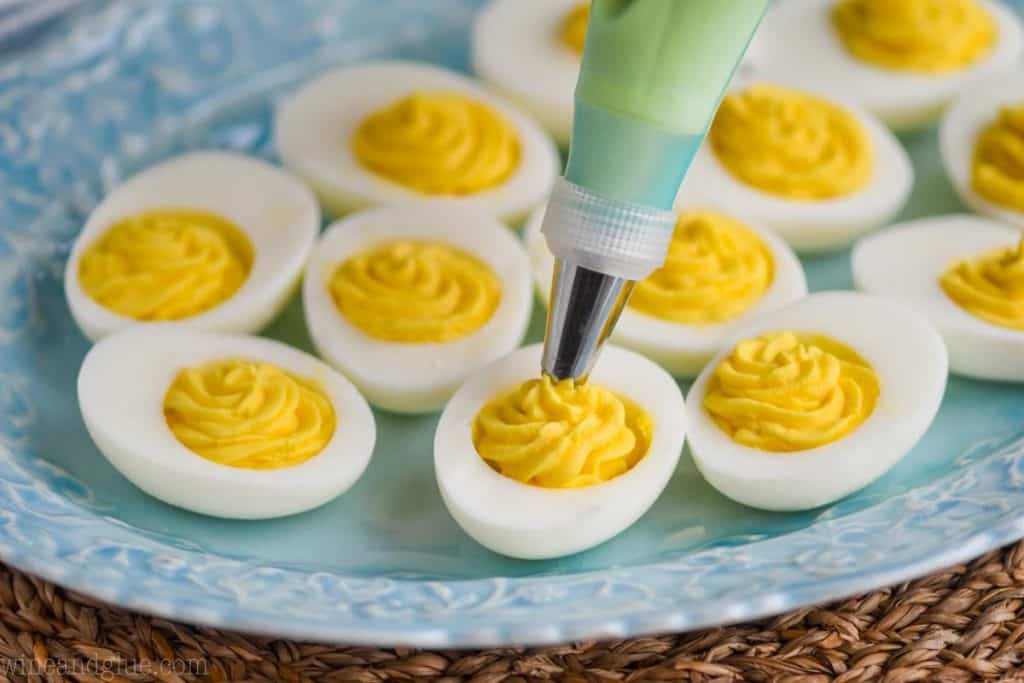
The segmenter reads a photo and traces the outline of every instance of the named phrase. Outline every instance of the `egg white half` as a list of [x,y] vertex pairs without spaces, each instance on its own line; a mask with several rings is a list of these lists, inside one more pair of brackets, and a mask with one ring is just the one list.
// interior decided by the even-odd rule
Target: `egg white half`
[[[532,289],[528,259],[517,238],[506,227],[484,211],[442,203],[427,203],[368,209],[331,224],[315,248],[303,284],[303,301],[307,324],[320,355],[351,379],[375,406],[396,412],[420,413],[438,411],[466,378],[479,368],[515,349],[525,335],[532,305]],[[385,341],[373,338],[347,320],[338,309],[327,286],[338,265],[348,258],[386,241],[397,239],[438,241],[466,251],[490,267],[501,284],[501,301],[489,321],[472,334],[449,342],[416,344]]]
[[320,211],[312,193],[291,175],[261,160],[225,152],[213,151],[188,153],[153,166],[120,184],[93,210],[73,246],[65,270],[65,291],[72,316],[83,333],[92,341],[130,326],[152,324],[123,316],[97,303],[83,291],[78,277],[81,255],[117,221],[133,214],[161,208],[183,208],[205,210],[230,220],[248,236],[254,251],[251,271],[239,290],[220,305],[175,323],[192,328],[228,332],[256,332],[270,322],[292,296],[320,226]]
[[1024,225],[1024,213],[992,202],[976,192],[972,185],[972,161],[977,138],[984,128],[997,119],[1001,106],[1024,104],[1024,69],[1018,66],[993,75],[964,90],[947,112],[942,121],[939,133],[940,149],[947,174],[960,197],[969,207],[980,213],[1015,224]]
[[492,0],[477,16],[472,33],[472,63],[475,72],[490,86],[531,113],[552,135],[560,145],[567,146],[571,133],[574,104],[574,91],[582,57],[561,40],[561,31],[567,15],[579,4],[579,0]]
[[[891,132],[876,118],[858,106],[834,97],[825,98],[842,107],[857,119],[867,132],[874,154],[873,173],[866,186],[849,195],[825,200],[793,200],[757,189],[734,176],[719,160],[708,141],[702,144],[683,182],[676,205],[706,204],[746,217],[775,231],[798,252],[807,253],[833,250],[846,246],[860,236],[889,222],[905,205],[913,184],[914,172],[907,152]],[[792,81],[774,80],[779,85],[794,87]],[[737,83],[730,91],[744,90],[744,84]]]
[[[924,317],[900,303],[854,292],[826,292],[814,294],[788,306],[750,321],[704,369],[687,396],[690,453],[705,479],[727,497],[750,506],[770,510],[804,510],[831,503],[875,481],[900,460],[922,438],[938,411],[947,380],[947,354],[940,336]],[[731,353],[737,342],[777,330],[824,334],[852,348],[871,364],[880,379],[880,396],[872,414],[851,433],[840,439],[817,448],[787,453],[767,452],[739,444],[715,424],[703,406],[709,380],[720,363]]]
[[962,308],[949,298],[939,284],[939,277],[954,263],[992,250],[1016,245],[1021,237],[1020,231],[992,220],[970,215],[952,215],[914,220],[899,224],[860,241],[852,252],[852,271],[857,288],[867,292],[901,300],[928,318],[941,334],[948,349],[951,371],[975,378],[1009,381],[1024,381],[1024,332],[1003,327],[978,318]]
[[[611,336],[614,343],[642,354],[659,364],[675,376],[687,378],[696,376],[745,318],[776,309],[807,295],[807,283],[801,263],[790,247],[774,232],[747,221],[742,222],[762,239],[772,255],[774,270],[772,282],[761,298],[739,317],[722,323],[699,325],[676,323],[645,314],[628,306],[623,310]],[[545,207],[541,207],[531,215],[523,232],[538,292],[545,305],[549,302],[554,266],[554,258],[541,231]],[[698,207],[690,206],[684,210],[691,210]]]
[[515,128],[520,144],[520,163],[511,176],[498,186],[468,196],[445,198],[456,206],[476,205],[510,223],[519,220],[545,199],[558,173],[560,162],[556,148],[541,128],[529,118],[467,77],[440,67],[419,63],[396,61],[385,61],[344,66],[327,72],[304,85],[281,104],[275,116],[274,135],[277,149],[284,163],[307,181],[317,194],[328,213],[337,216],[364,207],[432,198],[380,177],[364,168],[353,154],[350,141],[358,127],[367,116],[414,92],[436,90],[461,93],[491,107]]
[[760,76],[769,79],[784,78],[796,85],[842,97],[859,104],[896,130],[907,130],[931,123],[961,88],[978,77],[1013,64],[1020,57],[1024,43],[1019,20],[1011,9],[1000,3],[989,0],[979,0],[997,22],[998,37],[990,52],[978,62],[961,71],[942,74],[920,74],[881,68],[862,61],[850,54],[840,41],[832,22],[831,12],[836,0],[784,0],[773,4],[764,19],[756,37],[755,68]]
[[635,353],[612,346],[605,348],[589,380],[636,402],[653,417],[654,433],[648,453],[631,470],[607,482],[579,489],[551,489],[525,484],[496,472],[478,455],[472,440],[472,424],[479,410],[499,394],[540,374],[542,344],[522,348],[474,374],[457,392],[445,408],[435,433],[434,452],[435,471],[442,498],[455,521],[480,544],[503,555],[526,559],[552,558],[576,553],[608,540],[630,526],[650,508],[667,484],[677,464],[685,434],[685,412],[682,394],[673,379],[655,364]]
[[[155,324],[114,334],[97,343],[86,355],[78,376],[78,402],[90,436],[110,463],[141,490],[172,505],[212,516],[242,519],[260,519],[288,515],[312,509],[342,494],[356,482],[370,461],[376,434],[374,418],[366,402],[348,381],[315,357],[271,339],[197,331],[167,324]],[[163,417],[163,398],[181,369],[228,358],[265,361],[295,375],[316,381],[334,406],[337,429],[325,448],[311,459],[291,467],[269,470],[253,470],[222,465],[202,457],[178,441]]]

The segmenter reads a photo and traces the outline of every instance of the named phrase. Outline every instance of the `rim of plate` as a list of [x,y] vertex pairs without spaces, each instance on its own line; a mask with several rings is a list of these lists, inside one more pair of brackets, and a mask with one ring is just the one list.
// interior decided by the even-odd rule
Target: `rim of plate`
[[[856,513],[831,518],[828,514],[806,528],[755,542],[721,543],[706,549],[680,553],[678,560],[561,575],[454,580],[425,577],[361,577],[247,561],[161,544],[158,535],[135,530],[132,544],[107,538],[110,529],[130,527],[86,510],[50,487],[42,486],[5,446],[0,453],[0,556],[7,563],[52,582],[127,609],[201,625],[303,640],[437,648],[533,645],[683,631],[750,620],[904,581],[966,560],[1024,536],[1024,431],[976,444],[961,456],[964,468]],[[954,534],[965,508],[982,506],[1004,512],[984,528],[972,527]],[[75,535],[54,537],[53,519],[74,519],[68,530]],[[109,564],[98,570],[82,560],[102,558]],[[18,507],[30,489],[33,507]],[[923,532],[933,540],[929,545],[921,542]]]

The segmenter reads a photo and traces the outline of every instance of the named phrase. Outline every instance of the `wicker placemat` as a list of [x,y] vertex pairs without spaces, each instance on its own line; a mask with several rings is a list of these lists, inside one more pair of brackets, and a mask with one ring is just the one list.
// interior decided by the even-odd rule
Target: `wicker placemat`
[[1024,546],[1023,542],[919,580],[819,608],[804,609],[764,621],[690,634],[536,649],[499,649],[469,652],[427,652],[404,649],[319,645],[256,637],[183,625],[113,609],[0,565],[0,681],[295,681],[375,683],[388,680],[499,683],[539,680],[584,681],[766,681],[792,683],[875,681],[891,682],[999,680],[1024,682]]

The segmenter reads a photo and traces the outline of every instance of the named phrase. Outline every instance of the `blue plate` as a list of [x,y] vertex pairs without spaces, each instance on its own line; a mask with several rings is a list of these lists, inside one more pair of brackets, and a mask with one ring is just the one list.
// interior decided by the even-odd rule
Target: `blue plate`
[[[276,98],[330,63],[396,55],[466,67],[466,30],[479,3],[474,0],[331,0],[137,3],[127,0],[102,5],[28,51],[0,60],[0,554],[13,565],[122,606],[203,624],[319,640],[436,646],[536,643],[692,628],[755,617],[896,582],[975,555],[1024,535],[1024,387],[952,378],[937,422],[916,449],[881,481],[829,508],[798,514],[762,513],[728,501],[704,483],[687,456],[657,505],[629,531],[592,551],[558,561],[520,562],[493,555],[470,540],[447,515],[433,481],[430,446],[436,417],[405,418],[378,413],[380,441],[368,472],[348,494],[316,511],[276,521],[236,522],[206,518],[167,506],[139,492],[107,464],[86,435],[75,400],[75,376],[88,344],[71,321],[60,281],[69,246],[91,207],[119,180],[160,158],[187,148],[221,147],[274,158],[268,126]],[[906,138],[919,177],[906,217],[961,209],[941,170],[934,130]],[[848,253],[804,260],[814,289],[850,287]],[[266,333],[309,350],[300,307],[295,301]],[[541,310],[536,311],[531,338],[539,339]]]

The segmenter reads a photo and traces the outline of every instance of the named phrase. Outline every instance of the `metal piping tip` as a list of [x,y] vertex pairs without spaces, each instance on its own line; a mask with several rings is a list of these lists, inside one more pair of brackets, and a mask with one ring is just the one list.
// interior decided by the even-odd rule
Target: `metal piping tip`
[[614,326],[636,282],[602,273],[561,259],[556,260],[546,326],[542,365],[542,371],[557,380],[571,378],[585,382],[604,344]]

